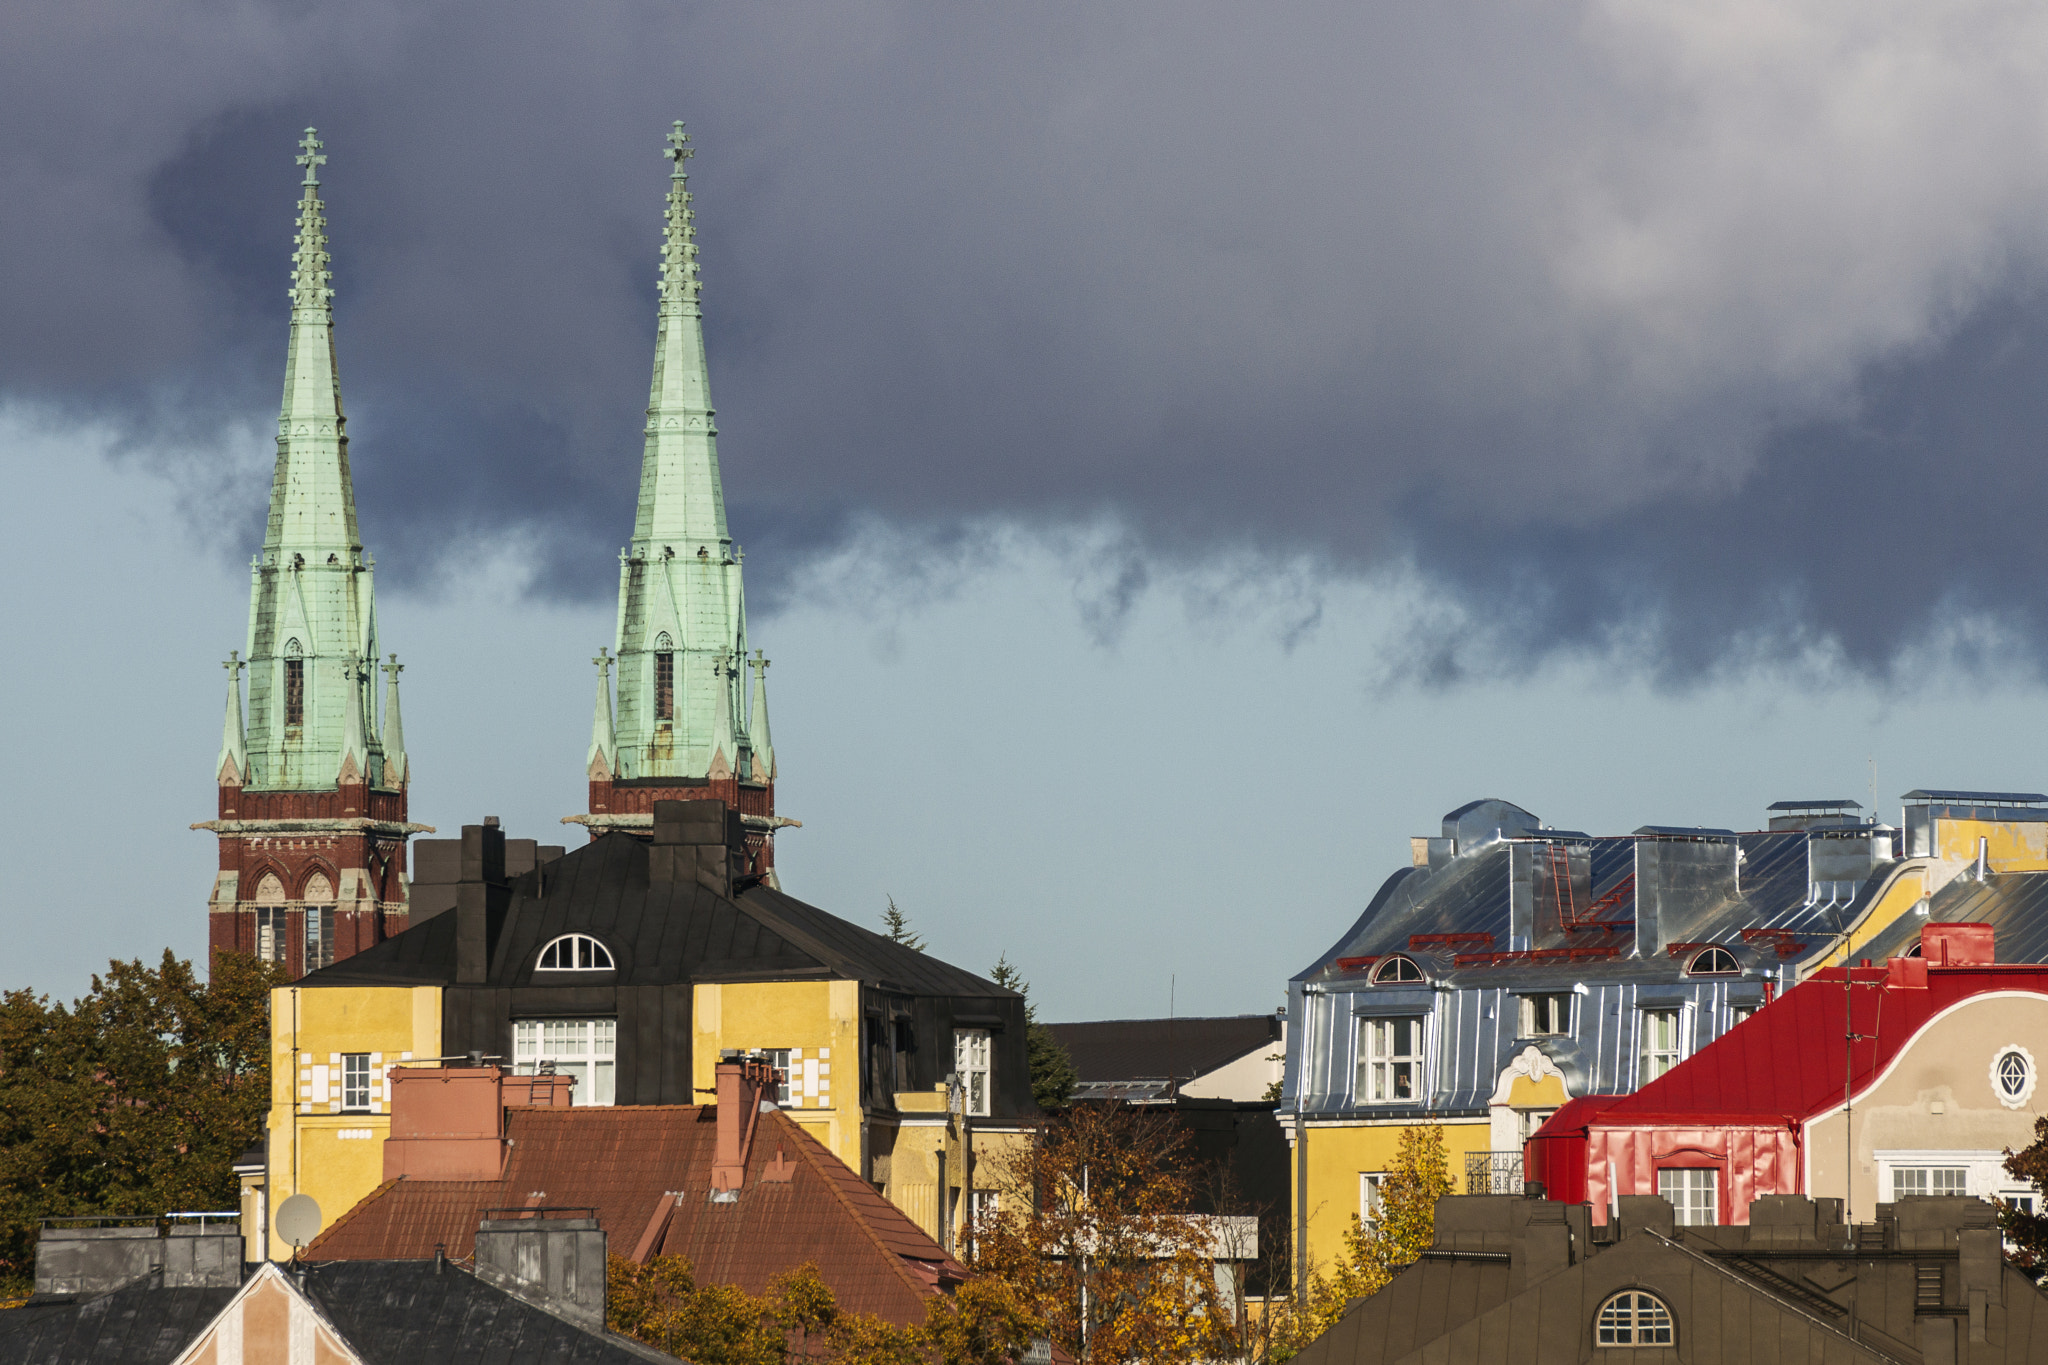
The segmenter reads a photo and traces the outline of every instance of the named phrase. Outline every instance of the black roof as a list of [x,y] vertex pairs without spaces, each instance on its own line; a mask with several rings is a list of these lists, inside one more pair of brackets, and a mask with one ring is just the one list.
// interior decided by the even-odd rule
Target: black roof
[[[562,933],[579,932],[598,938],[613,952],[618,985],[653,985],[809,976],[860,980],[927,995],[1014,998],[1015,992],[765,886],[756,885],[729,899],[693,882],[650,883],[648,842],[614,831],[517,880],[494,939],[485,984],[502,988],[530,986],[539,949]],[[300,981],[303,986],[453,984],[456,972],[457,912],[449,910]]]
[[1172,1078],[1189,1081],[1258,1050],[1274,1048],[1280,1037],[1279,1021],[1273,1014],[1219,1017],[1098,1021],[1051,1024],[1047,1026],[1069,1053],[1082,1083],[1123,1082]]
[[2048,803],[2048,794],[1974,791],[1947,789],[1916,789],[1904,794],[1903,800],[1921,800],[1996,805]]
[[[488,1284],[451,1262],[437,1273],[430,1261],[341,1261],[309,1266],[303,1289],[337,1331],[369,1365],[475,1365],[511,1361],[567,1362],[571,1365],[627,1365],[675,1359],[636,1342],[580,1327]],[[165,1288],[153,1274],[104,1295],[37,1297],[21,1308],[0,1313],[0,1359],[50,1365],[167,1365],[186,1349],[240,1291],[232,1288]]]
[[1816,810],[1837,810],[1862,809],[1861,804],[1852,800],[1786,800],[1772,803],[1767,809],[1771,811]]

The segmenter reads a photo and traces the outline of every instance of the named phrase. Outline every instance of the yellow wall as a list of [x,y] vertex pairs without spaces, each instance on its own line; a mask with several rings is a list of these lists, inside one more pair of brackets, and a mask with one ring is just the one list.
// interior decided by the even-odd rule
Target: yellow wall
[[[274,1234],[275,1208],[296,1192],[309,1194],[320,1206],[323,1226],[332,1223],[381,1183],[383,1139],[389,1132],[389,1104],[384,1075],[399,1062],[440,1056],[441,989],[437,987],[282,987],[272,992],[272,1101],[268,1119],[269,1151],[266,1196],[270,1218],[269,1255],[288,1259],[292,1249]],[[365,1113],[341,1113],[339,1054],[371,1053],[371,1110]]]
[[[1852,956],[1904,915],[1910,913],[1936,886],[1937,869],[1927,860],[1916,860],[1911,864],[1898,869],[1857,923],[1850,930],[1846,952]],[[1827,967],[1839,966],[1844,956],[1843,948],[1839,946],[1801,969],[1802,978]]]
[[716,1066],[721,1050],[791,1049],[791,1117],[856,1171],[861,1163],[860,1026],[859,983],[851,980],[820,981],[701,984],[695,987],[693,1005],[693,1086],[707,1103],[714,1088]]
[[1936,855],[1942,859],[1975,862],[1980,839],[1988,841],[1987,862],[1991,871],[2008,872],[2048,870],[2048,823],[2036,821],[1989,821],[1940,818],[1936,822],[1937,838]]
[[[1361,1173],[1388,1171],[1392,1167],[1403,1131],[1420,1125],[1408,1122],[1376,1124],[1346,1123],[1324,1126],[1312,1122],[1307,1128],[1307,1200],[1302,1200],[1300,1148],[1289,1151],[1290,1177],[1297,1219],[1301,1217],[1305,1206],[1312,1273],[1326,1273],[1342,1252],[1342,1237],[1359,1211]],[[1465,1154],[1490,1150],[1490,1121],[1480,1118],[1444,1122],[1445,1145],[1455,1192],[1464,1192]],[[1290,1230],[1290,1259],[1299,1253],[1300,1223]],[[1295,1131],[1296,1144],[1302,1140],[1301,1130]]]

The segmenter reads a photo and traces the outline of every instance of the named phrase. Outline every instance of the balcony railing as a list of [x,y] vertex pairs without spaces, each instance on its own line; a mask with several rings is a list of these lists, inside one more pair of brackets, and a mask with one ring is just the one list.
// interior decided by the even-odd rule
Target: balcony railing
[[1519,1151],[1470,1152],[1466,1156],[1466,1194],[1505,1194],[1520,1195],[1524,1193],[1523,1153]]

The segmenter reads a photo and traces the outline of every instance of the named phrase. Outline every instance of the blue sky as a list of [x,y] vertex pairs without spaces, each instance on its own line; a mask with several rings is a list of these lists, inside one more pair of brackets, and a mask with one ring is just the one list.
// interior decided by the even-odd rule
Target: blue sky
[[1572,828],[1754,823],[1782,797],[1896,795],[1914,784],[2034,788],[2047,604],[2037,585],[2048,367],[2048,16],[2009,6],[1601,0],[1581,4],[976,6],[443,3],[154,7],[31,0],[0,15],[0,331],[0,552],[9,568],[8,801],[34,852],[0,904],[16,935],[1,982],[71,993],[107,956],[198,950],[211,851],[203,834],[226,651],[240,644],[278,385],[298,130],[322,127],[343,389],[386,638],[404,657],[419,816],[446,829],[490,812],[535,835],[576,807],[595,649],[609,640],[615,553],[631,521],[670,118],[690,121],[719,444],[759,642],[770,650],[790,888],[857,919],[895,898],[949,958],[980,969],[1007,950],[1055,1018],[1162,1011],[1267,1009],[1448,807],[1497,794]]

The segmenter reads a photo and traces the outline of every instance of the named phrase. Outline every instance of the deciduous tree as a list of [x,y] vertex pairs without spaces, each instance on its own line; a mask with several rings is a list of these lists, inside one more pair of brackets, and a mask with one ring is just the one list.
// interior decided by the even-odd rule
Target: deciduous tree
[[[2005,1239],[2011,1248],[2010,1259],[2020,1268],[2038,1280],[2048,1275],[2048,1214],[2024,1211],[2007,1202],[2003,1208],[2000,1219]],[[2038,1192],[2035,1202],[2036,1210],[2048,1210],[2048,1117],[2035,1120],[2035,1142],[2016,1152],[2008,1148],[2005,1153],[2005,1169],[2012,1175],[2033,1185]]]

